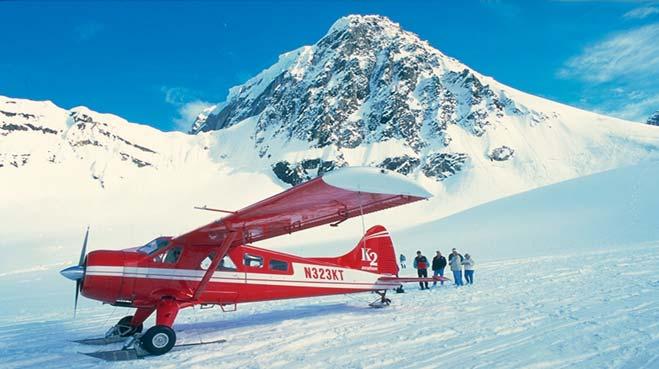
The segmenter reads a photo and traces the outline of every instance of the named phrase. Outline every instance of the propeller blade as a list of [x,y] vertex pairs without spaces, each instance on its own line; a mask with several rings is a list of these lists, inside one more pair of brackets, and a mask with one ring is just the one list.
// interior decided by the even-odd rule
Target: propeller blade
[[73,318],[75,319],[76,317],[78,300],[81,282],[81,280],[77,280],[76,283],[75,297],[74,304],[74,314]]
[[86,232],[80,257],[78,266],[79,265],[83,265],[84,260],[86,255],[86,251],[88,238],[89,232],[89,227],[88,225]]
[[[88,226],[85,235],[79,261],[78,268],[83,267],[83,278],[84,276],[84,263],[86,255],[86,250],[88,241],[89,231],[89,224]],[[77,308],[79,295],[81,288],[82,282],[82,278],[76,279],[74,307],[74,319],[76,318]]]

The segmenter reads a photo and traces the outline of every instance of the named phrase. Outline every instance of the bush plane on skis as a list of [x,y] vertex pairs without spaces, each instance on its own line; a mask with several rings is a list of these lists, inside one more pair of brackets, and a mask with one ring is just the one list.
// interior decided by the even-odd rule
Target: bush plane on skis
[[[86,254],[87,232],[78,265],[61,270],[61,274],[76,282],[75,307],[79,294],[115,306],[135,308],[135,313],[122,319],[107,332],[106,337],[133,337],[132,344],[149,354],[158,355],[168,352],[175,345],[176,335],[172,327],[180,309],[197,305],[219,305],[223,310],[241,303],[372,291],[380,294],[379,305],[389,305],[386,290],[399,288],[402,283],[434,279],[430,278],[399,278],[395,252],[388,232],[382,225],[370,228],[352,251],[339,257],[306,258],[251,246],[255,242],[327,224],[334,226],[350,218],[425,199],[431,196],[426,190],[400,174],[374,168],[343,168],[306,182],[240,210],[233,212],[218,220],[177,237],[159,237],[144,246],[117,251],[98,250]],[[157,324],[141,334],[144,321],[155,312]]]

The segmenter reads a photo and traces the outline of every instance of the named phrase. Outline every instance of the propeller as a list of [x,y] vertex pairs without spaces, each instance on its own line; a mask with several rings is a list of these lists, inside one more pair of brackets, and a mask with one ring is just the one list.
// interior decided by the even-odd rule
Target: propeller
[[72,266],[64,269],[59,272],[68,279],[76,281],[75,297],[74,304],[74,320],[76,316],[79,295],[84,277],[85,271],[85,261],[87,244],[89,232],[89,227],[88,225],[85,235],[83,245],[80,256],[78,265]]

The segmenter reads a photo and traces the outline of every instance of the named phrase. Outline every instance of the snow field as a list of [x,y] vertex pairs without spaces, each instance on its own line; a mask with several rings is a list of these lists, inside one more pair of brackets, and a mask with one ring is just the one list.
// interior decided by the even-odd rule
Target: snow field
[[[376,295],[360,294],[240,305],[236,313],[222,313],[219,309],[182,311],[175,326],[179,343],[226,338],[227,343],[195,347],[128,363],[106,363],[77,353],[94,351],[97,347],[80,345],[69,341],[99,335],[130,310],[99,305],[84,299],[76,321],[71,320],[72,286],[62,283],[40,302],[55,301],[47,315],[31,314],[38,306],[23,306],[22,312],[10,319],[5,308],[20,312],[21,298],[2,300],[4,311],[0,320],[0,351],[5,369],[44,367],[50,368],[93,367],[131,368],[411,368],[656,368],[659,363],[659,251],[659,242],[617,249],[487,262],[476,264],[475,285],[458,288],[448,286],[422,291],[410,283],[405,294],[391,294],[393,305],[385,309],[371,309],[366,306]],[[33,273],[44,279],[56,278],[57,268]],[[0,286],[16,283],[17,274],[0,278]]]

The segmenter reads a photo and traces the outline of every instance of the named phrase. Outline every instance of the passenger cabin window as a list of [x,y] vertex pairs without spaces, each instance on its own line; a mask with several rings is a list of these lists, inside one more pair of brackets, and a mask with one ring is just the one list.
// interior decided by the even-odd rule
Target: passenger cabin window
[[177,263],[182,253],[182,247],[177,246],[170,249],[166,252],[159,255],[155,256],[153,260],[158,263],[173,264]]
[[[225,256],[219,263],[216,270],[225,271],[236,271],[237,269],[235,264],[229,256]],[[203,270],[207,270],[210,266],[214,257],[215,257],[215,253],[211,252],[206,258],[201,261],[200,268]]]
[[244,265],[249,267],[262,268],[263,266],[263,257],[261,256],[250,254],[245,253],[244,256]]
[[284,271],[284,272],[288,271],[288,263],[284,261],[274,260],[276,259],[271,259],[269,262],[269,267],[271,270],[278,271]]

